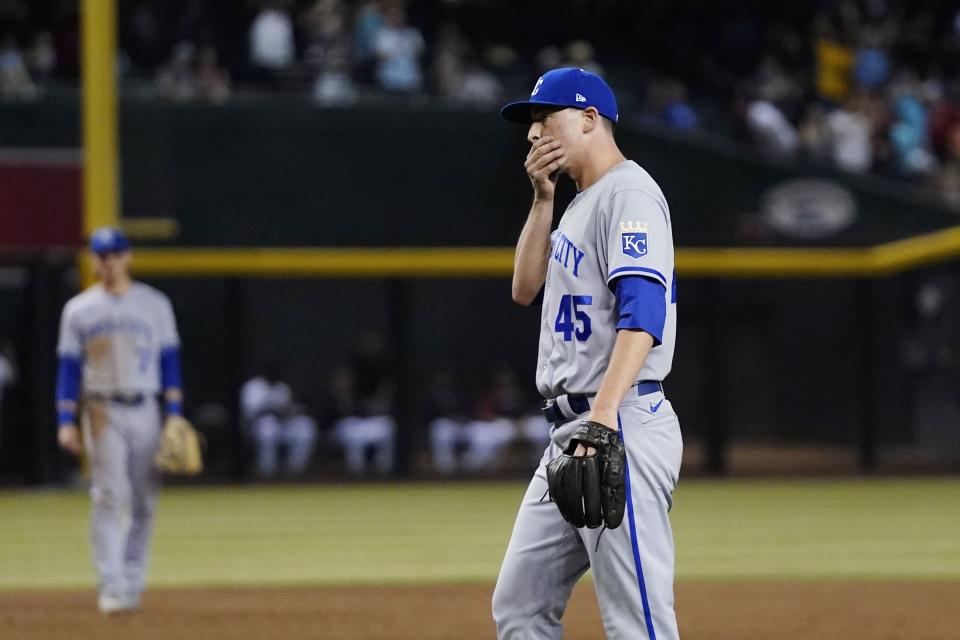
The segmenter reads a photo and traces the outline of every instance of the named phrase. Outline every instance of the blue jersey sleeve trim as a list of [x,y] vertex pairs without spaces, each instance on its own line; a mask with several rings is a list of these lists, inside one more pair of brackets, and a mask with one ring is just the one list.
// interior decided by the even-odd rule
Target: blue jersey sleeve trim
[[[75,403],[79,402],[82,371],[82,362],[79,357],[71,355],[62,355],[59,359],[55,398],[58,404],[62,401],[67,401]],[[58,420],[61,424],[74,422],[74,412],[63,409],[58,406]]]
[[59,358],[56,391],[56,401],[66,400],[76,402],[79,400],[81,377],[81,358],[70,355],[64,355]]
[[178,347],[168,347],[161,350],[160,359],[161,387],[164,390],[173,388],[182,389],[182,381],[180,351]]
[[626,266],[615,269],[609,273],[607,280],[608,284],[619,274],[627,273],[644,274],[648,274],[657,278],[665,288],[667,285],[667,280],[660,272],[652,268],[632,266]]
[[664,285],[644,276],[625,276],[617,279],[615,285],[616,306],[619,318],[616,329],[643,330],[654,338],[654,347],[662,344],[663,334],[666,318],[666,300]]

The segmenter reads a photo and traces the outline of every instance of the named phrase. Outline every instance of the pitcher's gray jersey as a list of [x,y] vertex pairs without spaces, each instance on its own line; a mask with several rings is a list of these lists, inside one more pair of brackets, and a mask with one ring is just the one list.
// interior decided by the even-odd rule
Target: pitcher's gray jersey
[[161,351],[166,348],[180,346],[171,302],[163,293],[143,283],[135,282],[127,292],[119,297],[109,293],[99,284],[91,287],[71,299],[65,307],[61,320],[58,354],[80,357],[83,362],[83,391],[98,393],[132,393],[157,394],[161,390],[159,364]]
[[637,275],[653,279],[663,285],[666,299],[666,318],[661,344],[653,346],[637,380],[663,380],[671,370],[676,330],[676,306],[673,240],[669,209],[662,191],[650,175],[633,161],[624,161],[607,172],[597,182],[578,194],[566,209],[557,228],[551,236],[552,247],[544,290],[537,376],[537,388],[544,397],[553,398],[563,394],[596,394],[612,353],[617,333],[617,313],[614,295],[610,287],[619,276]]

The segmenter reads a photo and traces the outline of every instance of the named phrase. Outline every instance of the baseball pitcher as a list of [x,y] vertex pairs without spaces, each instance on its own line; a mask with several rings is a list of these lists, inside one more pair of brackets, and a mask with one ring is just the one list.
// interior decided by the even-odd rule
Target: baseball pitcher
[[[500,111],[506,119],[528,125],[530,149],[524,164],[534,191],[533,204],[517,244],[512,297],[521,305],[530,305],[542,293],[541,329],[536,377],[538,389],[547,400],[544,415],[553,426],[550,443],[522,501],[493,596],[493,613],[500,639],[561,639],[561,619],[575,582],[591,567],[607,638],[665,640],[678,638],[673,595],[674,547],[668,514],[680,470],[682,443],[678,419],[661,386],[672,364],[676,326],[676,284],[670,212],[663,193],[648,173],[621,153],[613,136],[618,116],[615,96],[603,79],[580,68],[550,70],[536,82],[529,100],[509,104]],[[578,192],[553,231],[555,184],[561,172],[575,181]]]
[[58,349],[59,366],[56,394],[59,446],[76,455],[86,454],[90,469],[92,506],[90,532],[93,562],[98,576],[98,607],[105,614],[137,610],[144,588],[159,478],[155,459],[161,452],[161,408],[157,397],[161,395],[170,438],[179,442],[190,432],[181,416],[182,390],[178,332],[171,303],[163,293],[130,278],[131,251],[127,237],[117,228],[102,228],[93,234],[90,245],[99,282],[69,300],[62,313]]

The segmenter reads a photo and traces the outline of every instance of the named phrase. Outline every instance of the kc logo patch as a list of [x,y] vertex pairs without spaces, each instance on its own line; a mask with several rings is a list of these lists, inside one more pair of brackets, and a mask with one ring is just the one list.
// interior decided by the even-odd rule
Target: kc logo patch
[[638,222],[621,222],[621,246],[623,254],[635,258],[639,258],[647,254],[647,224]]

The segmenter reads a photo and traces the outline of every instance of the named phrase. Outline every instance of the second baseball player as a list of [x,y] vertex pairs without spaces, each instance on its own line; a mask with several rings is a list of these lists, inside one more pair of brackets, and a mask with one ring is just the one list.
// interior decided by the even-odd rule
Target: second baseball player
[[[99,282],[70,300],[62,312],[58,350],[59,366],[56,396],[59,423],[58,440],[61,447],[79,456],[84,449],[90,463],[92,504],[90,530],[93,561],[98,577],[98,607],[106,615],[138,609],[145,583],[159,479],[154,459],[161,438],[161,410],[157,396],[163,392],[163,410],[168,416],[181,414],[182,393],[179,341],[173,310],[168,298],[156,289],[130,279],[131,250],[127,237],[117,228],[103,228],[94,233],[90,243]],[[82,435],[76,419],[82,406]]]

